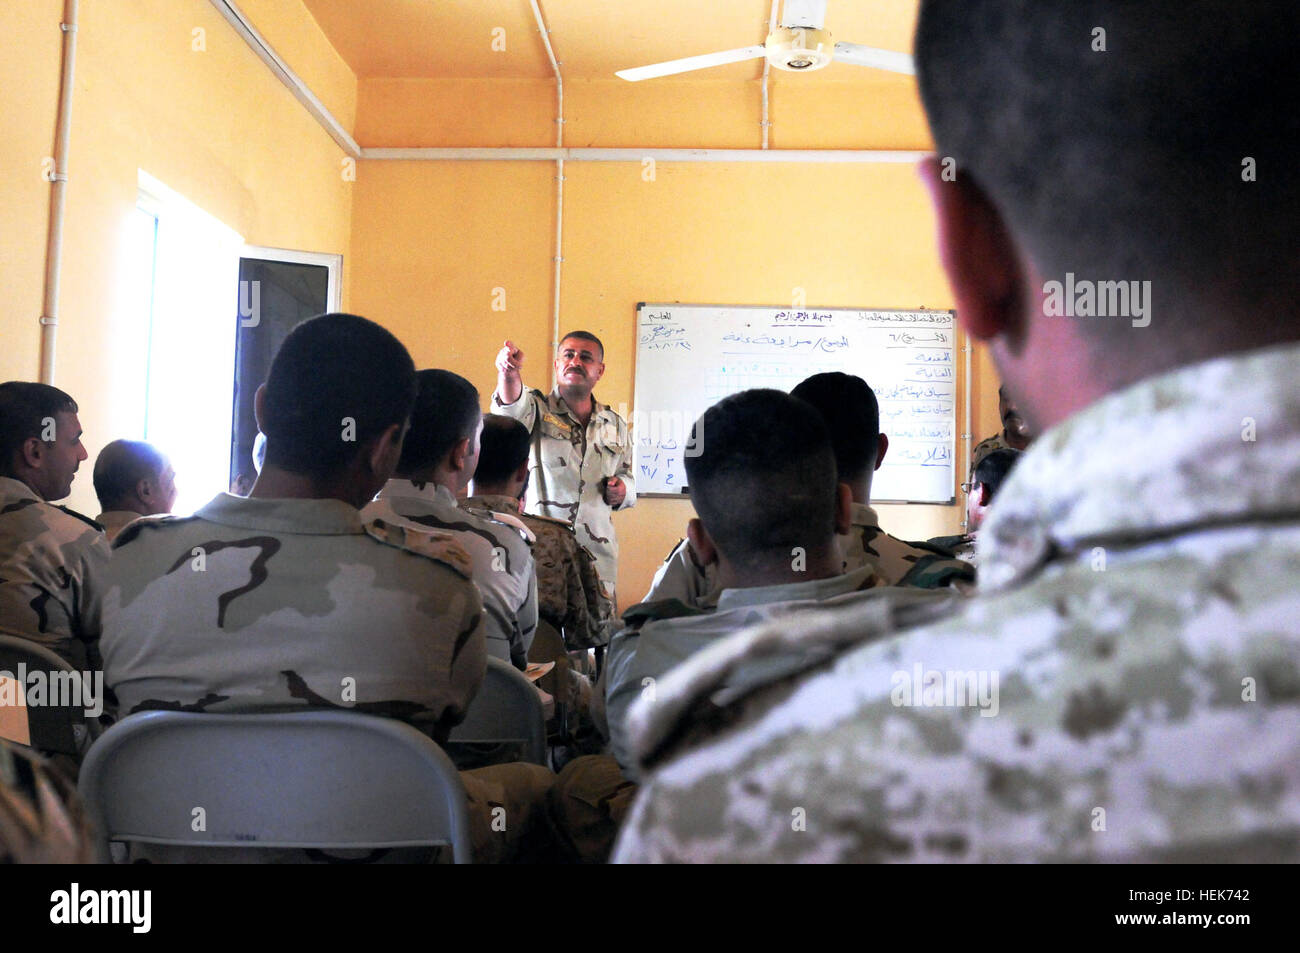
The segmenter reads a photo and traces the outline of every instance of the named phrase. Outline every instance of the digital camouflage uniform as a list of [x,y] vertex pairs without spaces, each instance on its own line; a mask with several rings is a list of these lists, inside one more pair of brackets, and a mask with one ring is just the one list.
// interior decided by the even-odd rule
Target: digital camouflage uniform
[[105,590],[103,646],[106,682],[115,690],[122,715],[149,709],[220,712],[339,708],[395,717],[415,724],[440,741],[461,720],[484,675],[486,654],[481,597],[471,581],[469,557],[453,539],[381,522],[364,523],[356,509],[338,500],[250,499],[220,494],[190,517],[145,517],[125,529],[115,542]]
[[601,578],[612,597],[616,591],[618,544],[612,520],[612,509],[604,500],[604,480],[616,476],[626,484],[626,497],[618,509],[630,509],[636,501],[632,443],[626,422],[615,411],[593,399],[593,411],[585,430],[556,390],[545,396],[540,390],[525,390],[513,404],[502,404],[497,393],[492,398],[493,411],[508,415],[524,424],[531,434],[530,477],[526,498],[527,513],[559,519],[572,527],[580,543],[593,554]]
[[[854,612],[825,612],[806,631],[749,630],[692,659],[657,683],[657,704],[633,708],[629,726],[643,769],[650,771],[615,853],[621,861],[1300,861],[1300,377],[1300,346],[1282,346],[1214,360],[1160,375],[1104,398],[1044,434],[1017,466],[980,534],[983,551],[980,590],[950,618],[884,638],[894,621]],[[783,641],[809,653],[808,669],[739,697],[717,698],[731,671]],[[997,706],[961,704],[963,693],[909,696],[917,666],[933,688],[958,685],[948,673],[998,674]]]
[[[526,515],[520,518],[533,536],[532,548],[537,571],[538,605],[539,616],[561,631],[568,649],[577,650],[607,644],[613,627],[614,607],[596,571],[594,557],[579,543],[568,523],[546,517]],[[461,504],[471,512],[484,513],[508,512],[513,500],[504,496],[472,496]]]
[[56,652],[80,671],[100,669],[98,645],[103,574],[111,551],[99,525],[67,508],[46,503],[22,481],[0,477],[0,629],[23,636]]
[[85,813],[71,783],[45,762],[0,740],[0,865],[15,863],[89,863],[93,860],[92,839]]
[[[844,571],[849,572],[871,565],[880,581],[878,585],[933,589],[960,583],[974,585],[975,575],[971,566],[940,549],[927,544],[906,542],[889,534],[879,527],[877,515],[872,507],[854,502],[852,506],[850,533],[836,536],[836,543],[844,560]],[[693,607],[708,608],[716,604],[719,594],[716,565],[700,566],[687,540],[682,540],[660,567],[643,602],[674,599]]]
[[513,663],[520,671],[526,667],[527,654],[537,625],[537,584],[533,557],[527,544],[516,528],[463,510],[450,490],[431,483],[418,487],[409,480],[391,479],[381,490],[377,499],[362,510],[363,518],[384,518],[412,523],[415,527],[450,533],[469,555],[472,561],[472,577],[482,593],[485,612],[488,655]]

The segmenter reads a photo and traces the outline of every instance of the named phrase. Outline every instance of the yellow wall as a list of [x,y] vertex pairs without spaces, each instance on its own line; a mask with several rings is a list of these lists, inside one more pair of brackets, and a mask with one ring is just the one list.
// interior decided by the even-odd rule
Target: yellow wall
[[[256,244],[348,255],[353,185],[341,176],[341,151],[206,0],[82,0],[78,41],[55,382],[78,400],[91,458],[112,438],[138,433],[143,417],[147,317],[123,302],[123,228],[137,200],[137,170],[144,169]],[[60,67],[60,0],[33,0],[12,6],[0,38],[0,77],[7,142],[0,159],[7,195],[0,211],[3,286],[7,290],[0,320],[5,346],[0,351],[0,379],[37,379],[49,187],[40,177],[40,159],[51,153]],[[300,3],[278,0],[270,35],[290,36],[296,14],[301,34],[317,28]],[[314,73],[345,114],[348,100],[346,66],[322,60]],[[76,479],[70,506],[93,514],[98,512],[86,465]],[[195,27],[204,30],[205,52],[192,50]]]
[[[638,301],[779,305],[801,286],[810,306],[953,307],[952,297],[938,263],[928,202],[910,164],[658,163],[653,181],[645,182],[641,163],[570,162],[566,164],[561,325],[590,329],[605,341],[607,371],[596,395],[613,406],[633,400],[635,306]],[[549,387],[555,171],[554,163],[363,161],[359,167],[353,219],[352,306],[386,325],[407,343],[419,365],[447,367],[471,379],[486,399],[496,383],[492,357],[507,336],[526,352],[525,382]],[[536,82],[480,80],[361,80],[357,137],[366,146],[553,145],[553,86]],[[758,84],[674,83],[657,86],[587,81],[566,84],[566,145],[753,148],[760,144]],[[914,87],[894,81],[863,88],[821,84],[816,93],[773,83],[773,146],[787,148],[929,148]],[[693,512],[687,500],[647,499],[615,518],[621,542],[620,603],[636,602]],[[921,538],[960,531],[961,506],[880,506],[882,525],[899,536]],[[973,404],[976,440],[996,429],[996,395],[990,407],[986,393]],[[997,389],[985,356],[973,356],[977,389]],[[494,287],[506,289],[506,311],[492,310]],[[796,217],[775,213],[793,206],[807,211]]]

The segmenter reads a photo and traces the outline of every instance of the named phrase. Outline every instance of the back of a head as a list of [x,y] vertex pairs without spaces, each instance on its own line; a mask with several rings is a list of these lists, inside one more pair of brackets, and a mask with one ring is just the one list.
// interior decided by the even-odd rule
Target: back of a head
[[811,554],[832,542],[835,529],[836,497],[836,467],[826,426],[815,410],[803,402],[777,390],[762,389],[740,392],[713,405],[694,425],[691,441],[701,452],[684,457],[693,504],[707,532],[723,555],[736,566],[756,568],[789,561],[796,546]]
[[106,511],[126,508],[122,505],[129,500],[140,480],[147,479],[159,480],[165,465],[164,456],[147,442],[126,440],[114,440],[102,449],[96,460],[93,471],[93,485],[102,509]]
[[406,477],[429,470],[441,463],[460,439],[472,439],[481,418],[478,391],[467,379],[447,370],[429,369],[417,373],[418,392],[402,454],[396,471],[398,475]]
[[267,438],[266,464],[300,474],[326,476],[343,470],[359,449],[393,425],[403,425],[410,414],[416,388],[414,364],[402,343],[379,324],[351,314],[327,314],[301,322],[283,342],[273,361],[267,378],[262,425]]
[[481,437],[480,452],[474,477],[476,486],[497,486],[507,481],[528,460],[531,439],[527,428],[517,420],[503,415],[488,414],[483,417],[484,426]]
[[840,480],[852,483],[874,469],[879,439],[879,407],[875,394],[862,378],[840,372],[830,372],[810,376],[791,390],[791,396],[808,403],[820,414],[828,429]]
[[78,413],[78,406],[68,394],[52,386],[34,382],[12,381],[0,384],[0,476],[14,476],[16,458],[26,440],[34,437],[40,438],[47,428],[46,421],[55,419],[58,412]]
[[1022,451],[1004,448],[993,451],[985,455],[975,467],[972,478],[973,483],[980,485],[987,489],[989,502],[995,498],[1005,480],[1022,455]]
[[[1293,164],[1300,137],[1297,103],[1300,75],[1294,63],[1300,8],[1293,0],[1069,0],[922,0],[915,41],[918,80],[939,156],[948,157],[988,195],[1046,280],[1150,281],[1160,327],[1126,338],[1131,346],[1105,352],[1113,360],[1141,360],[1158,348],[1191,357],[1300,337],[1296,323],[1279,317],[1294,312],[1300,183]],[[1076,322],[1094,344],[1126,331],[1130,322],[1092,317]],[[1242,322],[1242,316],[1268,313],[1275,308],[1278,320]]]

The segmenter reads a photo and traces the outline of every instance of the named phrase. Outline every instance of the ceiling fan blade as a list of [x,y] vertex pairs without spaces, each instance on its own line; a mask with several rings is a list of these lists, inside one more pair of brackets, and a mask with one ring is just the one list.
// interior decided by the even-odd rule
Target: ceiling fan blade
[[633,82],[728,64],[761,57],[766,54],[766,47],[760,44],[747,47],[678,59],[645,66],[621,70],[614,74],[621,78]]
[[819,30],[823,28],[826,14],[827,0],[785,0],[781,21],[781,25],[790,28],[805,28]]
[[834,60],[858,66],[873,68],[911,75],[915,74],[913,58],[908,54],[850,43],[836,42],[834,49]]

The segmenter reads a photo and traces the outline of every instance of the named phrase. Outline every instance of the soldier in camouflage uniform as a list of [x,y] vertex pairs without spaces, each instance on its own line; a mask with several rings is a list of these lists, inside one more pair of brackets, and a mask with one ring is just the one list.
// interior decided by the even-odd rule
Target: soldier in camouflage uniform
[[[128,526],[115,542],[107,576],[103,643],[106,681],[117,693],[122,715],[153,709],[204,712],[255,712],[327,708],[400,718],[444,743],[451,728],[462,720],[482,681],[487,659],[482,603],[465,550],[448,535],[360,517],[359,509],[382,486],[400,457],[403,430],[417,391],[414,367],[404,347],[384,329],[355,315],[325,315],[300,324],[284,341],[254,402],[260,429],[267,434],[266,460],[248,499],[222,493],[190,517],[145,517]],[[507,774],[497,767],[464,772],[476,857],[497,859],[530,835],[553,776],[537,765]],[[497,803],[507,808],[506,832],[493,833],[489,809]]]
[[525,392],[521,378],[522,352],[508,340],[497,356],[498,384],[492,399],[492,410],[518,419],[532,433],[531,469],[526,508],[529,513],[560,519],[572,527],[580,543],[594,555],[601,580],[616,601],[618,543],[612,519],[613,510],[632,508],[636,499],[632,457],[633,448],[626,422],[613,409],[596,401],[591,391],[604,373],[603,348],[598,338],[585,331],[574,331],[562,338],[554,361],[558,384],[549,396],[536,389]]
[[73,787],[57,770],[52,770],[48,764],[0,740],[0,865],[19,863],[64,864],[71,863],[90,863],[93,858],[91,834],[84,811]]
[[56,652],[80,671],[100,669],[97,644],[103,572],[111,551],[100,526],[86,516],[49,502],[67,497],[79,463],[87,458],[75,402],[65,393],[47,385],[27,382],[0,383],[0,629],[28,638]]
[[[841,373],[817,374],[798,384],[791,394],[817,409],[830,429],[840,482],[848,486],[853,498],[849,533],[836,536],[846,573],[870,565],[881,585],[931,589],[958,584],[968,587],[974,584],[974,569],[945,550],[927,543],[908,543],[887,533],[879,525],[876,511],[869,505],[873,473],[881,466],[888,448],[888,437],[879,431],[878,399],[863,379]],[[671,598],[700,609],[715,606],[720,592],[715,567],[704,564],[683,539],[660,567],[644,600],[648,602]]]
[[1003,430],[979,442],[973,450],[970,471],[972,477],[979,464],[988,454],[998,450],[1008,449],[1022,451],[1028,449],[1034,438],[1016,403],[1008,399],[1004,385],[999,387],[999,417],[1003,424]]
[[[579,650],[608,644],[613,618],[613,604],[596,571],[593,556],[580,545],[568,523],[547,517],[525,515],[518,517],[529,534],[537,571],[538,603],[539,615],[561,632],[569,650]],[[481,449],[473,484],[473,495],[461,503],[465,509],[503,521],[518,512],[518,500],[524,492],[529,478],[528,459],[530,438],[526,429],[517,421],[501,415],[485,415]]]
[[468,380],[446,370],[424,370],[417,375],[420,390],[395,476],[382,487],[378,499],[366,506],[362,515],[450,533],[472,559],[472,577],[484,596],[488,653],[525,670],[538,619],[536,570],[532,553],[518,530],[499,521],[470,514],[460,508],[456,494],[467,489],[477,464],[481,423],[478,392]]
[[[633,709],[629,729],[647,779],[615,850],[618,861],[877,860],[1296,862],[1300,857],[1300,427],[1300,326],[1295,319],[1297,177],[1288,173],[1243,184],[1236,158],[1247,141],[1259,168],[1288,169],[1299,138],[1294,110],[1300,75],[1289,68],[1300,9],[1279,3],[1246,8],[1220,0],[1148,0],[1144,4],[923,0],[915,41],[919,80],[940,156],[956,158],[952,182],[937,157],[922,164],[937,210],[942,256],[968,331],[989,342],[1001,373],[1043,435],[1017,465],[983,530],[980,591],[946,621],[827,611],[798,631],[768,627],[739,634],[659,680],[655,701]],[[1071,317],[1050,299],[1070,262],[1081,276],[1156,275],[1160,314],[1130,299],[1128,313]],[[806,670],[721,697],[716,691],[770,653],[806,652]],[[1087,40],[1102,22],[1112,52],[1101,58]]]

